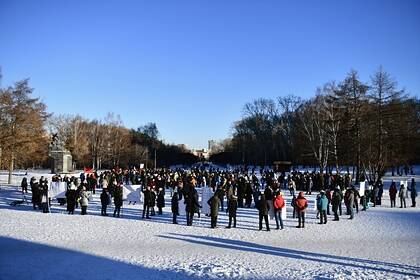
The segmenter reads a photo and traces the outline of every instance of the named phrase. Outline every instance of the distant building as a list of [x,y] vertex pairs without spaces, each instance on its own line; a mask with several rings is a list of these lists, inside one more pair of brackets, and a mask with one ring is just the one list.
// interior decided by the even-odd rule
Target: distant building
[[216,141],[214,140],[209,140],[208,143],[208,151],[211,151],[216,144]]
[[193,149],[192,152],[194,155],[200,158],[207,159],[209,158],[209,152],[207,150],[203,149]]

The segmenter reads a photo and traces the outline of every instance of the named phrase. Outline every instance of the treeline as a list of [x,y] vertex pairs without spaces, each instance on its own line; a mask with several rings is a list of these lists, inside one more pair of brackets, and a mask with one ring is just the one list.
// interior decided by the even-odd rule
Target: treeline
[[110,113],[102,120],[87,120],[80,116],[74,116],[62,115],[50,118],[48,123],[50,134],[56,134],[60,140],[64,142],[64,146],[71,152],[74,162],[78,168],[88,166],[97,169],[108,169],[116,166],[123,167],[139,166],[141,163],[150,168],[159,167],[163,167],[178,164],[191,164],[199,160],[190,151],[181,146],[167,144],[159,139],[159,132],[155,123],[149,123],[136,129],[129,129],[124,126],[120,117]]
[[352,71],[340,82],[330,82],[317,89],[315,97],[305,100],[297,96],[278,97],[277,100],[267,99],[258,99],[244,105],[243,118],[234,124],[232,139],[224,144],[224,150],[212,154],[211,160],[222,163],[234,163],[252,165],[271,165],[277,160],[290,161],[294,164],[300,164],[317,166],[320,171],[340,170],[340,166],[351,166],[357,178],[364,176],[374,180],[382,176],[387,168],[410,164],[419,163],[420,139],[419,121],[420,117],[420,103],[418,98],[411,97],[402,89],[398,88],[397,82],[380,67],[367,83],[360,80],[356,71]]
[[33,91],[27,79],[6,88],[0,88],[0,169],[8,169],[10,176],[14,168],[50,167],[48,153],[52,135],[56,136],[71,153],[77,168],[90,167],[97,169],[104,168],[138,166],[142,163],[149,167],[157,166],[161,167],[176,164],[190,164],[199,160],[184,147],[164,143],[159,137],[158,129],[154,123],[150,123],[135,129],[129,129],[124,126],[119,116],[110,113],[102,120],[89,120],[77,115],[73,116],[66,115],[54,116],[47,113],[45,104],[38,98],[32,98]]

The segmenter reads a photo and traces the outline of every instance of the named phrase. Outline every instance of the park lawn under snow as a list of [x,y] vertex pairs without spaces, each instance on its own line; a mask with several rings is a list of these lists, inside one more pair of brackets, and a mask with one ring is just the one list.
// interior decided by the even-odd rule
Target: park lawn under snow
[[[192,279],[196,278],[245,279],[420,279],[420,208],[389,208],[388,192],[384,193],[383,205],[358,214],[354,220],[348,220],[344,214],[339,222],[329,221],[327,225],[318,225],[312,205],[315,195],[309,196],[310,204],[305,229],[295,229],[297,222],[288,215],[284,231],[275,231],[275,220],[271,221],[271,232],[259,232],[256,209],[238,209],[238,229],[225,229],[228,217],[223,212],[219,217],[219,229],[209,229],[210,220],[206,217],[195,218],[194,227],[186,227],[184,216],[179,219],[180,225],[171,224],[169,193],[164,214],[147,221],[140,219],[141,205],[124,205],[123,218],[100,217],[99,190],[88,208],[88,216],[80,216],[78,211],[74,216],[65,215],[65,207],[54,203],[50,214],[44,214],[33,210],[31,205],[8,206],[11,201],[22,199],[18,188],[2,185],[0,192],[0,279],[158,279]],[[0,184],[5,182],[6,177],[3,173],[0,177]],[[21,176],[15,176],[16,183],[20,182]]]

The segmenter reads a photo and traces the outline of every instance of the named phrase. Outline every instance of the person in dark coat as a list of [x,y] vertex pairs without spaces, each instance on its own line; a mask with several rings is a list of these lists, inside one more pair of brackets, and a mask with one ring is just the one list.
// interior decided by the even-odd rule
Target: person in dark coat
[[122,205],[123,205],[123,189],[122,185],[118,184],[115,189],[114,194],[114,203],[115,207],[113,216],[119,218]]
[[416,185],[415,180],[416,179],[412,178],[410,186],[408,190],[410,190],[411,194],[412,203],[411,207],[416,207],[416,198],[418,194],[416,189]]
[[33,176],[30,181],[31,190],[32,194],[32,198],[31,200],[33,205],[33,209],[36,210],[38,206],[39,208],[40,206],[41,201],[40,198],[40,191],[39,184]]
[[22,180],[21,185],[22,193],[28,193],[28,184],[27,179],[25,176]]
[[332,198],[332,202],[331,200],[332,206],[332,210],[334,214],[334,220],[332,221],[339,221],[339,216],[338,214],[339,206],[341,203],[341,198],[339,186],[338,188],[337,186],[333,193]]
[[48,190],[48,181],[44,181],[44,182],[42,185],[42,190],[41,188],[42,194],[42,198],[41,198],[43,213],[49,213],[50,211],[50,200]]
[[216,194],[212,196],[207,202],[210,206],[211,227],[212,228],[216,228],[217,226],[217,221],[218,213],[220,205],[220,200],[218,195]]
[[152,197],[151,194],[150,186],[147,186],[146,189],[143,190],[144,198],[143,206],[142,219],[144,219],[146,214],[146,219],[150,219],[149,213],[150,211],[150,206]]
[[68,214],[69,214],[73,215],[76,206],[78,194],[77,189],[73,182],[71,182],[70,181],[68,190],[66,192],[67,208]]
[[194,186],[190,185],[189,191],[185,196],[186,212],[187,222],[187,226],[192,226],[193,222],[194,213],[198,212],[200,207],[198,199],[198,194]]
[[257,203],[257,208],[259,212],[259,230],[262,230],[262,225],[263,219],[265,220],[266,228],[267,231],[270,231],[268,215],[269,207],[268,203],[265,197],[264,193],[261,193],[260,197]]
[[165,197],[164,199],[165,194],[165,190],[163,188],[159,188],[157,196],[157,200],[158,214],[161,215],[163,214],[162,209],[163,208],[165,207]]
[[347,215],[350,215],[350,219],[353,219],[354,217],[354,209],[353,211],[354,206],[354,202],[355,198],[354,193],[351,187],[346,190],[345,197],[345,203],[347,211]]
[[250,183],[248,181],[245,186],[245,203],[247,208],[250,208],[252,203],[252,201],[253,191]]
[[173,224],[178,224],[177,221],[177,217],[179,214],[179,204],[178,206],[179,199],[179,195],[177,190],[175,188],[171,201],[171,209],[173,216]]
[[295,227],[299,228],[304,228],[305,226],[305,213],[307,206],[308,208],[308,203],[306,199],[304,196],[303,192],[299,192],[299,194],[297,198],[296,199],[295,203],[298,216],[298,222],[299,222],[298,226]]
[[338,191],[338,193],[340,196],[340,202],[338,206],[339,212],[340,217],[342,214],[342,202],[344,198],[343,193],[340,187],[339,187],[337,191]]
[[392,208],[396,207],[396,198],[398,191],[396,185],[396,184],[393,180],[389,189],[389,193],[391,205],[391,209]]
[[296,200],[297,199],[296,195],[294,195],[291,201],[291,206],[293,210],[293,219],[295,219],[297,215]]
[[238,201],[236,196],[232,195],[229,199],[227,205],[227,211],[229,215],[229,223],[227,227],[225,228],[231,228],[232,226],[232,219],[233,221],[233,227],[236,228],[236,220],[238,204]]
[[107,207],[110,203],[109,194],[108,196],[107,188],[104,188],[100,196],[101,202],[101,216],[108,216],[107,213]]

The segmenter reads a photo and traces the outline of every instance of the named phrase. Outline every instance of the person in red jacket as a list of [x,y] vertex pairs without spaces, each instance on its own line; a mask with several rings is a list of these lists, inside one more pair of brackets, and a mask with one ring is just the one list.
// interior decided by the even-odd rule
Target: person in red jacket
[[[278,230],[281,226],[282,231],[284,229],[282,217],[282,212],[285,206],[285,202],[283,196],[283,195],[280,191],[276,196],[273,203],[274,205],[275,221],[276,219],[277,230]],[[279,228],[279,221],[280,222],[280,226]]]
[[304,192],[300,192],[295,202],[298,215],[298,217],[299,225],[295,227],[300,228],[304,228],[305,220],[305,211],[308,206],[308,203],[306,198],[304,198],[303,193]]

